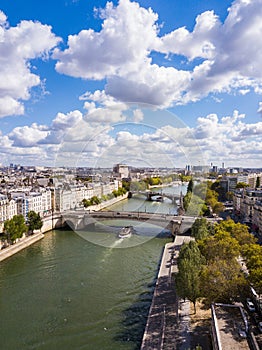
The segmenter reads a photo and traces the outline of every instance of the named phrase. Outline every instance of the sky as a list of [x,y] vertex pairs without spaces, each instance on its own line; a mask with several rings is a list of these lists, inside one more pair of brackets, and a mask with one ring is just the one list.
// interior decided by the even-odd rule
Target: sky
[[262,0],[164,0],[113,1],[75,0],[1,0],[0,8],[0,165],[14,164],[44,166],[65,166],[110,167],[118,163],[147,167],[184,167],[188,165],[211,165],[231,167],[262,168]]

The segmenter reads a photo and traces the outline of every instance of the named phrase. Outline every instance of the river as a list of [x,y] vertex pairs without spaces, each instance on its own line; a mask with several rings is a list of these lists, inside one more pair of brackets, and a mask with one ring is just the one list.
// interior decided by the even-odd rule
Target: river
[[[153,232],[158,229],[149,224],[144,226],[142,232],[149,232],[151,237],[145,241],[126,248],[113,232],[88,232],[84,240],[79,234],[69,230],[55,230],[45,234],[45,238],[10,258],[0,263],[0,313],[1,319],[0,334],[1,350],[27,350],[31,349],[52,350],[104,350],[139,349],[151,301],[155,278],[157,273],[159,261],[164,245],[171,238],[159,238]],[[113,210],[137,208],[144,210],[143,206],[147,206],[146,210],[153,210],[157,206],[168,207],[168,211],[175,207],[169,203],[154,203],[146,202],[138,204],[136,198],[117,204]],[[108,247],[101,244],[109,235],[111,242]],[[99,243],[93,242],[90,237],[100,236]],[[122,223],[112,223],[117,226]]]

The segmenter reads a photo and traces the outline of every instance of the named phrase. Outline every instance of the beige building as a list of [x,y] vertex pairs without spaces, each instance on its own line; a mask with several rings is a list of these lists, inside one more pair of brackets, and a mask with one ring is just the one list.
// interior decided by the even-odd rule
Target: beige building
[[258,234],[262,236],[262,200],[258,201],[256,201],[255,206],[254,204],[253,220],[254,230],[255,228],[258,232]]
[[115,176],[120,177],[121,179],[125,178],[129,178],[129,167],[127,165],[121,164],[116,164],[113,168],[113,172]]

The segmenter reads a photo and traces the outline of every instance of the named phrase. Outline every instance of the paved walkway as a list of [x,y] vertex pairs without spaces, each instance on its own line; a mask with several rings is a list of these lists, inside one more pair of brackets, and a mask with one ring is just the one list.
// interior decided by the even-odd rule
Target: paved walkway
[[177,272],[177,258],[182,244],[190,240],[190,237],[182,236],[177,236],[175,242],[166,244],[163,254],[155,289],[146,327],[141,347],[141,350],[154,350],[161,349],[168,350],[181,349],[181,350],[190,348],[190,340],[189,336],[190,324],[190,305],[188,301],[184,301],[178,300],[175,292],[174,283],[172,279],[172,273]]
[[40,233],[35,233],[34,235],[23,238],[18,242],[8,247],[1,250],[0,251],[0,261],[1,261],[9,257],[22,250],[41,239],[44,238],[44,234]]

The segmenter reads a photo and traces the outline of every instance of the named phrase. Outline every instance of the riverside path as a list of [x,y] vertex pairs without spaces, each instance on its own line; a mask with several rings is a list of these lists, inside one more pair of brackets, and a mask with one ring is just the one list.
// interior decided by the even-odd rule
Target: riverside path
[[152,302],[149,312],[147,323],[141,345],[141,350],[168,350],[181,349],[181,350],[190,348],[189,327],[190,329],[190,305],[188,301],[182,302],[177,297],[174,286],[174,282],[172,279],[172,274],[177,272],[177,258],[181,247],[184,242],[187,242],[192,238],[187,236],[176,236],[175,242],[166,244],[163,253],[160,266]]

